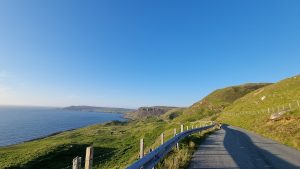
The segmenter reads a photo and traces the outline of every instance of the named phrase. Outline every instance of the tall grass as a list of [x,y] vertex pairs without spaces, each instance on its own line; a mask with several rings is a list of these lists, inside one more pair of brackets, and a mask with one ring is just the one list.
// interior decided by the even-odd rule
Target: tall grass
[[214,128],[194,134],[184,139],[180,142],[179,150],[175,149],[175,148],[170,152],[169,153],[166,158],[159,163],[155,168],[160,169],[181,169],[188,168],[189,162],[191,160],[193,153],[197,150],[200,145],[201,147],[201,141],[207,136],[216,130],[218,128]]

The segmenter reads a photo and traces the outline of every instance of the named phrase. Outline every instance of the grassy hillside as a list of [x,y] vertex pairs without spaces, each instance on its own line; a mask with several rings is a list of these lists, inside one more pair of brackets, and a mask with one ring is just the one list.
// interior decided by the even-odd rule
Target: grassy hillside
[[119,123],[115,123],[104,125],[97,125],[72,131],[62,133],[58,135],[40,140],[25,143],[4,148],[0,148],[0,168],[22,168],[27,169],[50,168],[54,169],[68,167],[71,163],[73,158],[77,156],[84,157],[85,149],[88,145],[93,145],[95,149],[94,152],[95,160],[94,164],[95,168],[122,168],[137,158],[138,152],[138,144],[140,138],[145,137],[145,145],[153,144],[156,138],[164,131],[166,126],[163,121],[148,120],[147,123],[140,121],[141,122]]
[[[39,168],[48,169],[71,168],[72,159],[77,156],[85,157],[85,148],[90,145],[94,145],[94,163],[93,167],[96,169],[112,168],[124,168],[133,162],[138,159],[139,149],[139,139],[144,138],[146,147],[144,152],[149,152],[150,148],[154,149],[160,145],[160,134],[164,132],[166,141],[167,140],[172,137],[174,128],[178,131],[180,130],[180,124],[175,121],[165,121],[158,117],[150,117],[145,119],[127,122],[113,122],[106,124],[96,125],[71,131],[64,132],[54,136],[38,140],[0,148],[0,168],[3,169],[41,169]],[[205,124],[200,121],[192,123],[195,125]]]
[[[237,100],[230,106],[226,107],[224,111],[218,119],[220,121],[245,128],[256,132],[265,136],[273,139],[283,143],[300,149],[300,105],[297,104],[300,103],[300,77],[299,75],[281,81],[277,83],[261,88],[252,92]],[[279,118],[275,120],[271,120],[270,116],[278,113],[282,114]]]
[[161,118],[167,121],[170,121],[176,119],[174,118],[182,117],[182,115],[184,111],[186,108],[176,108],[172,109],[161,115]]
[[229,106],[231,104],[236,100],[253,91],[265,86],[269,85],[269,83],[248,83],[250,84],[245,84],[241,85],[228,87],[221,89],[216,90],[198,102],[197,102],[183,112],[186,114],[186,118],[189,118],[193,120],[202,117],[212,116],[223,111],[225,107]]
[[[94,145],[94,168],[98,169],[105,168],[123,168],[138,159],[139,143],[140,137],[145,139],[146,152],[160,145],[160,134],[164,132],[166,140],[173,136],[173,130],[176,126],[178,132],[181,123],[191,126],[201,125],[206,118],[215,118],[219,121],[248,129],[296,148],[300,148],[300,76],[296,76],[284,80],[274,84],[261,83],[257,84],[247,84],[229,87],[217,90],[188,108],[172,108],[165,111],[154,116],[146,116],[140,119],[127,122],[114,122],[106,124],[92,126],[72,131],[64,132],[60,134],[46,138],[21,144],[0,148],[0,168],[17,168],[28,169],[47,168],[45,169],[70,168],[73,157],[78,156],[84,157],[85,148],[90,145]],[[174,153],[163,162],[159,167],[164,168],[174,164],[168,164],[175,159],[183,163],[178,164],[180,169],[188,160],[189,156],[186,152],[190,153],[195,149],[188,146],[183,146],[180,153]],[[281,117],[275,120],[270,120],[270,115],[278,113],[282,113]],[[146,114],[157,109],[146,109]],[[191,140],[187,140],[186,145],[190,144]],[[143,113],[144,109],[140,111]]]

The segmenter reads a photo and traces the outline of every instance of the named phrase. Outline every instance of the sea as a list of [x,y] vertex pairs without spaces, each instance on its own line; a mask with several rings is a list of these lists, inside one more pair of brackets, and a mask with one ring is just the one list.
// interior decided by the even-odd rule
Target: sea
[[0,147],[16,144],[35,139],[43,137],[59,132],[83,127],[95,124],[103,123],[115,120],[124,121],[123,115],[121,114],[110,113],[92,112],[77,111],[63,110],[59,108],[39,107],[31,107],[9,106],[0,106]]

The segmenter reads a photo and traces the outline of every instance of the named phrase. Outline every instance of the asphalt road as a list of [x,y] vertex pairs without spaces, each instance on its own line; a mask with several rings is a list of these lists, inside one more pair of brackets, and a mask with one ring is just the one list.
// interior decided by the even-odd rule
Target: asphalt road
[[230,126],[223,125],[221,130],[219,130],[207,137],[201,144],[198,149],[194,154],[191,161],[189,168],[192,169],[202,169],[206,168],[225,169],[241,168],[242,169],[264,169],[268,168],[281,169],[291,169],[300,168],[300,151],[286,146],[265,138],[243,129]]

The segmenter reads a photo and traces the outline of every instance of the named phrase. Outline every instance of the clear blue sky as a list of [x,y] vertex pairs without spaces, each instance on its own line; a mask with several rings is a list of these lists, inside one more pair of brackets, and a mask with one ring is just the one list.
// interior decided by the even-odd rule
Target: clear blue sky
[[20,1],[9,0],[0,2],[0,104],[21,105],[35,105],[56,106],[79,105],[83,104],[101,106],[135,107],[157,105],[189,106],[217,88],[249,82],[275,82],[283,78],[299,74],[300,68],[300,1],[252,0],[191,0],[187,1],[169,0],[139,0],[135,1],[113,0],[86,1],[78,0]]

